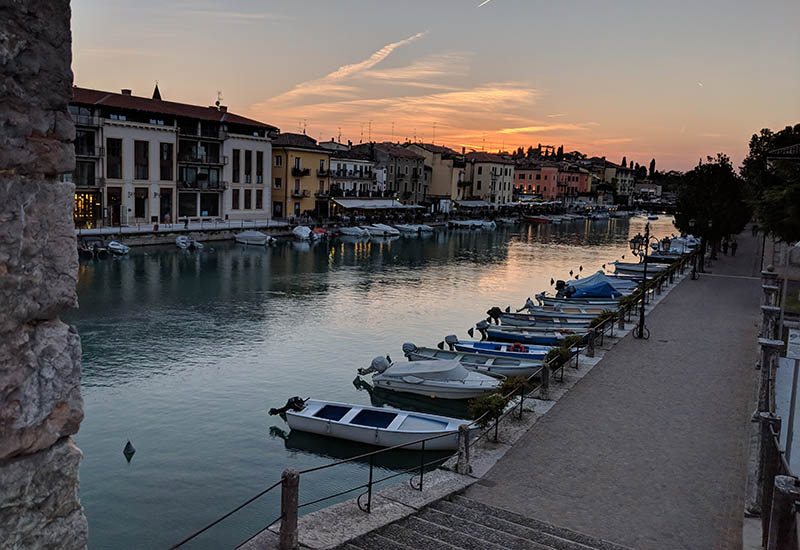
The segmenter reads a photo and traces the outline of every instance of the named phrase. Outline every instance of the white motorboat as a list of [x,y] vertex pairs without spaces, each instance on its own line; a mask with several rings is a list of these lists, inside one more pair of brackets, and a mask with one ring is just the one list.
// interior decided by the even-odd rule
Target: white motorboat
[[497,390],[500,383],[496,378],[468,370],[457,360],[426,361],[402,363],[391,363],[385,357],[376,357],[368,368],[358,370],[359,375],[373,374],[372,380],[374,387],[401,392],[428,396],[443,399],[469,399]]
[[[615,266],[615,273],[630,274],[643,274],[644,270],[644,263],[635,263],[615,261],[611,264]],[[654,274],[667,269],[668,266],[661,264],[655,264],[648,262],[647,269],[649,274]]]
[[433,232],[434,228],[428,225],[424,224],[417,225],[420,232]]
[[185,235],[181,235],[176,238],[176,244],[179,248],[184,249],[194,249],[199,250],[204,248],[203,244],[197,241],[192,239]]
[[292,231],[293,235],[298,239],[302,241],[316,240],[320,238],[320,234],[316,233],[306,226],[296,226]]
[[497,225],[495,221],[487,220],[489,221],[483,221],[482,224],[482,228],[488,230],[492,230],[496,229]]
[[116,255],[127,255],[130,251],[130,247],[116,240],[113,240],[108,242],[106,246],[109,252]]
[[271,244],[275,242],[275,238],[259,231],[251,230],[246,230],[235,235],[235,241],[241,244],[263,246]]
[[354,226],[352,227],[347,226],[338,228],[339,235],[353,236],[360,237],[365,236],[369,236],[369,232],[367,230],[360,227]]
[[[423,444],[417,442],[423,439],[434,438],[424,442],[424,450],[457,450],[458,440],[457,433],[460,425],[469,423],[463,420],[430,414],[316,400],[304,400],[297,398],[291,399],[301,404],[290,408],[289,403],[284,409],[287,422],[291,429],[384,447],[391,447],[409,444],[405,448],[413,450],[421,449]],[[280,414],[280,409],[272,409],[269,414]],[[478,429],[471,425],[471,430]]]
[[542,361],[496,356],[485,354],[453,351],[435,348],[418,347],[412,343],[404,343],[402,347],[405,356],[411,361],[442,360],[456,360],[461,362],[466,369],[494,376],[508,377],[513,376],[531,376],[542,368]]
[[449,222],[452,227],[463,229],[478,229],[484,226],[482,220],[452,220]]
[[414,224],[395,224],[395,228],[399,230],[402,233],[419,233],[420,229],[418,225]]
[[399,235],[400,231],[391,226],[384,224],[378,223],[367,226],[371,236],[372,235]]
[[543,292],[535,295],[536,299],[540,305],[554,307],[559,304],[563,306],[568,305],[576,305],[602,307],[612,309],[617,309],[620,300],[612,298],[569,298],[553,296],[548,296]]
[[649,220],[657,220],[660,218],[656,215],[648,215],[647,218]]

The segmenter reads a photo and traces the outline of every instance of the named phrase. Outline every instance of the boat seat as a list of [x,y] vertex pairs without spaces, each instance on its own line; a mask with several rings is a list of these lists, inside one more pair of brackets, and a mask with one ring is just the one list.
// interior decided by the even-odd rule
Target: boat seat
[[397,417],[397,413],[378,411],[365,409],[359,412],[350,422],[350,424],[381,428],[386,428]]
[[350,407],[346,407],[333,405],[326,405],[313,415],[313,416],[317,418],[321,418],[327,420],[338,421],[348,413],[351,409]]

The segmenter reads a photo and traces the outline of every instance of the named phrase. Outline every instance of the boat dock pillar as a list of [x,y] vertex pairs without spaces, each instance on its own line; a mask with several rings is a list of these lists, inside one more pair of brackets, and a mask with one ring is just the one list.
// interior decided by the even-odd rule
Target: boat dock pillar
[[298,547],[298,513],[299,491],[299,473],[293,469],[287,469],[283,471],[281,478],[281,516],[279,536],[279,546],[280,550],[293,550]]

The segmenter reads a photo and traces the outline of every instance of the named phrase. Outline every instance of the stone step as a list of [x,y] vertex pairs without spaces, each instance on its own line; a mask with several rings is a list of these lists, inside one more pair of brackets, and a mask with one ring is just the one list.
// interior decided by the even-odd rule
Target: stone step
[[[419,517],[436,524],[466,533],[473,537],[499,545],[510,550],[548,550],[552,548],[498,529],[493,527],[471,521],[462,517],[455,516],[431,507],[425,509],[419,513]],[[503,521],[498,519],[497,524]]]
[[504,550],[503,546],[484,540],[475,537],[462,531],[457,531],[431,522],[414,515],[400,522],[407,529],[434,539],[439,543],[445,543],[453,547],[465,550]]
[[457,550],[459,546],[454,546],[443,541],[406,528],[400,525],[402,521],[397,523],[391,524],[381,529],[380,534],[385,537],[416,550],[427,550],[435,548],[440,548],[444,550]]
[[598,550],[631,550],[630,548],[568,529],[556,526],[549,523],[527,517],[499,508],[493,507],[457,494],[453,499],[453,502],[463,507],[472,509],[481,513],[494,516],[509,522],[565,540]]
[[412,547],[406,545],[395,541],[380,534],[381,530],[368,533],[351,541],[347,544],[337,550],[411,550]]
[[547,549],[566,550],[591,550],[593,547],[569,540],[516,523],[508,521],[490,513],[462,506],[456,503],[443,500],[433,504],[432,507],[462,520],[483,525],[498,531],[503,532],[534,543]]

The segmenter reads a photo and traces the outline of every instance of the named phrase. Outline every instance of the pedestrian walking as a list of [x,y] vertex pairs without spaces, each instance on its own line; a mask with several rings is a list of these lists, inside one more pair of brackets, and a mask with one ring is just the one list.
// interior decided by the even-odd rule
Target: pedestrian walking
[[722,250],[724,255],[727,255],[728,253],[729,243],[727,239],[724,239],[722,243]]
[[731,256],[735,256],[738,247],[738,243],[735,241],[734,241],[730,244],[731,252]]

